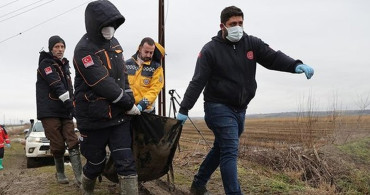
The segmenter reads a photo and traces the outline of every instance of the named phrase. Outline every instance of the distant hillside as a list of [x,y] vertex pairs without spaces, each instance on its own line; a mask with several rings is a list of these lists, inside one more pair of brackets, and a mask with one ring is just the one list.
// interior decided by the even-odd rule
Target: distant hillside
[[[301,114],[307,115],[307,112],[300,113],[298,112],[283,112],[281,113],[276,113],[258,114],[247,114],[246,116],[249,118],[265,118],[284,117],[295,117],[299,115],[297,114],[303,115]],[[341,111],[336,111],[341,115],[361,115],[359,114],[366,115],[370,115],[370,110],[345,110]],[[317,116],[327,116],[332,115],[332,112],[328,111],[316,111],[318,112],[313,112],[312,115]]]

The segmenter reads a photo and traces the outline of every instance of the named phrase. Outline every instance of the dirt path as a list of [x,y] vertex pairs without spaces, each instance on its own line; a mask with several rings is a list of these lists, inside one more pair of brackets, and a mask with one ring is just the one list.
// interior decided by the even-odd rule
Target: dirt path
[[[26,159],[23,153],[19,152],[18,151],[21,146],[19,146],[15,143],[12,148],[8,149],[8,147],[5,152],[4,165],[4,169],[0,171],[0,176],[1,180],[0,185],[0,194],[46,194],[47,190],[46,188],[45,181],[50,180],[50,175],[41,173],[36,169],[26,169]],[[7,155],[7,153],[12,153],[12,155]]]

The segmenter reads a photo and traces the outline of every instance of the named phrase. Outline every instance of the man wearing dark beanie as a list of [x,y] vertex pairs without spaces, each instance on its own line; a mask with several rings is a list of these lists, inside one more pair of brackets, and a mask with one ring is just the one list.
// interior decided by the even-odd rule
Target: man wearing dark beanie
[[61,36],[56,35],[49,38],[49,46],[48,44],[49,51],[52,51],[52,47],[53,48],[55,44],[59,43],[63,43],[65,49],[66,47],[65,41],[60,37]]
[[67,144],[69,152],[70,159],[75,176],[77,185],[81,185],[81,179],[82,167],[80,157],[79,141],[74,131],[74,124],[72,119],[74,115],[73,94],[73,87],[70,75],[70,68],[69,61],[64,57],[65,43],[61,37],[56,35],[49,38],[49,52],[43,51],[40,52],[39,63],[37,74],[36,90],[37,108],[37,119],[41,121],[44,128],[46,137],[50,140],[50,150],[54,158],[56,170],[56,178],[58,183],[64,184],[68,184],[69,182],[64,172],[64,164],[65,144]]

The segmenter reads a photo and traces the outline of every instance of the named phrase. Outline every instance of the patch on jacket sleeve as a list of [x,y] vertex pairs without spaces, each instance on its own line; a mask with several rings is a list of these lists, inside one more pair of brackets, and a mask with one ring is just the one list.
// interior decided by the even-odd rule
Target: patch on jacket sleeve
[[85,68],[88,68],[89,66],[94,65],[93,59],[92,59],[91,55],[89,55],[83,58],[82,59],[83,65],[84,63]]
[[52,74],[52,68],[49,66],[44,69],[46,75],[50,74],[51,72]]

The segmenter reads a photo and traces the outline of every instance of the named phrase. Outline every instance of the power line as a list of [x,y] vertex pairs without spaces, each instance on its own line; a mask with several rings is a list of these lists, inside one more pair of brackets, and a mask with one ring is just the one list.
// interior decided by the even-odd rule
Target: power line
[[30,11],[37,8],[49,3],[53,1],[54,1],[56,0],[51,0],[47,2],[40,5],[27,10],[19,13],[20,14],[17,14],[2,20],[0,20],[0,23],[4,21],[8,20],[22,14]]
[[23,9],[35,4],[41,1],[42,1],[44,0],[40,0],[36,2],[35,2],[23,7],[16,10],[10,12],[6,14],[0,16],[1,19],[3,17],[9,15]]
[[80,7],[86,4],[92,0],[88,0],[90,1],[86,1],[86,2],[79,5],[60,14],[46,20],[25,30],[22,32],[16,34],[5,39],[1,41],[0,40],[0,44],[4,42],[17,36],[22,35],[22,34],[31,30],[35,28],[52,20],[53,20],[58,17],[63,15]]
[[19,0],[15,0],[13,1],[8,3],[1,6],[0,7],[1,8],[5,7]]

